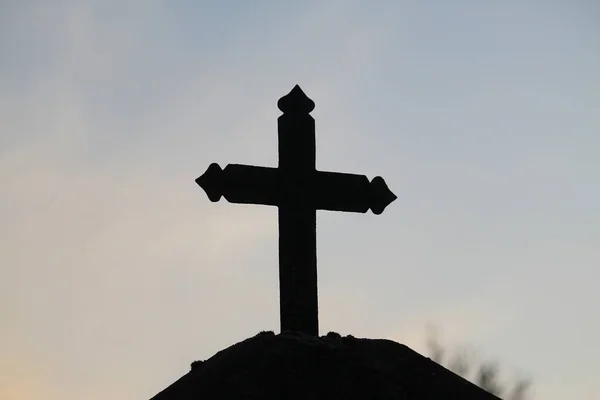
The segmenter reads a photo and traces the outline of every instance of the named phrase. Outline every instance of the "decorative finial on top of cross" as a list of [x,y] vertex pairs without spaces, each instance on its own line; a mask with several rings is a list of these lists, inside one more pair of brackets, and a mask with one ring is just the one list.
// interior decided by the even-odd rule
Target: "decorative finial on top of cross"
[[284,113],[308,114],[314,109],[315,103],[309,98],[306,95],[297,84],[288,94],[279,99],[277,104],[279,109]]

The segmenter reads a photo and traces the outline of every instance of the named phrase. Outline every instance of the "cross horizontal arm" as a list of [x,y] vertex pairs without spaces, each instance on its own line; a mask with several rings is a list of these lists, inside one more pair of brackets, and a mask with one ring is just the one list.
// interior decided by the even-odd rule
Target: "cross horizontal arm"
[[229,164],[222,170],[218,164],[212,163],[203,175],[196,179],[196,183],[204,189],[211,201],[215,202],[219,200],[222,195],[230,203],[246,204],[277,205],[278,190],[278,172],[276,168],[263,167],[235,164]]
[[[294,189],[295,196],[303,196],[315,209],[324,210],[366,213],[370,208],[375,214],[380,214],[396,197],[388,188],[382,177],[376,177],[370,183],[366,176],[333,172],[315,171],[307,180]],[[235,164],[229,164],[223,169],[217,164],[213,162],[202,176],[196,179],[197,184],[203,188],[211,201],[216,202],[223,196],[228,202],[242,204],[257,204],[275,206],[281,206],[283,201],[290,197],[289,188],[295,187],[292,181],[286,183],[281,181],[281,172],[276,168],[263,167]]]
[[315,175],[315,185],[312,189],[314,194],[314,200],[316,208],[322,210],[353,212],[366,213],[370,208],[374,214],[381,214],[386,207],[397,198],[389,189],[382,177],[375,177],[370,183],[366,175],[360,175],[331,172],[317,171]]

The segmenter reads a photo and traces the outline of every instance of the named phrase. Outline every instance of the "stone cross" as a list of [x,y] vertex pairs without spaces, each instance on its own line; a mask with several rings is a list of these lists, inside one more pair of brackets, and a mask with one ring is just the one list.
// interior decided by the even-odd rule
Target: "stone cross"
[[231,203],[270,205],[278,207],[279,229],[279,257],[280,317],[281,331],[298,331],[318,337],[316,234],[316,210],[327,210],[366,213],[370,208],[374,214],[380,214],[396,197],[389,189],[381,177],[375,177],[371,182],[363,175],[318,171],[315,165],[315,121],[309,114],[314,108],[314,102],[296,85],[289,94],[278,100],[278,108],[284,113],[278,119],[278,135],[279,167],[275,168],[230,164],[223,169],[216,163],[211,164],[205,173],[195,180],[202,187],[212,202],[217,202],[222,196]]

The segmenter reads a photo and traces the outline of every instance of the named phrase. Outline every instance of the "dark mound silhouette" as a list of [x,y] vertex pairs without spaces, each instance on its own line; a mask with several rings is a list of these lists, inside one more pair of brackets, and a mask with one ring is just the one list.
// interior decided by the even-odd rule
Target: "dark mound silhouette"
[[151,400],[216,399],[379,399],[424,400],[433,399],[498,400],[498,398],[405,346],[389,340],[375,339],[358,339],[351,336],[343,337],[333,332],[321,338],[294,332],[285,332],[277,336],[272,332],[261,333],[219,352],[206,361],[194,361],[190,372],[158,394]]

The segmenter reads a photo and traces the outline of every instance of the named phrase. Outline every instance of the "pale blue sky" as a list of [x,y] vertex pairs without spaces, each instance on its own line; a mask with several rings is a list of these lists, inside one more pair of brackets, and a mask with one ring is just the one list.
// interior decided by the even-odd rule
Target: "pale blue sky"
[[211,203],[193,181],[211,162],[277,165],[276,100],[298,83],[316,103],[318,169],[383,176],[399,198],[381,216],[322,212],[318,214],[320,331],[390,338],[423,352],[426,323],[436,323],[448,345],[472,344],[483,357],[499,360],[507,379],[520,372],[533,378],[538,399],[600,399],[598,284],[600,277],[600,156],[600,6],[594,1],[382,1],[235,2],[231,1],[4,1],[0,5],[0,306],[0,399],[147,399],[188,371],[190,361],[211,357],[216,351],[265,329],[278,330],[277,223],[275,208]]

